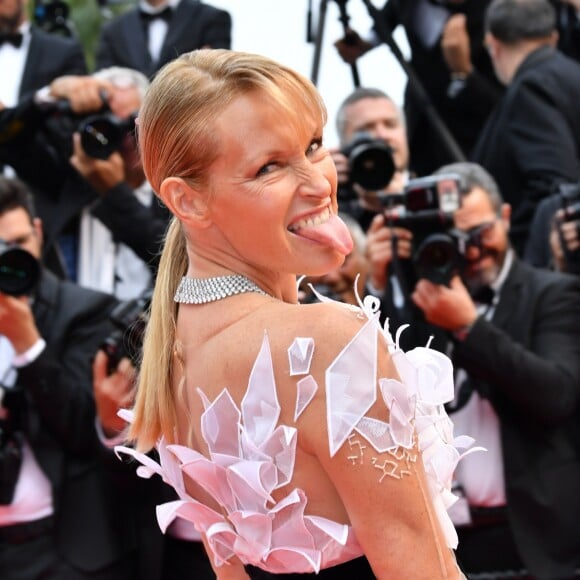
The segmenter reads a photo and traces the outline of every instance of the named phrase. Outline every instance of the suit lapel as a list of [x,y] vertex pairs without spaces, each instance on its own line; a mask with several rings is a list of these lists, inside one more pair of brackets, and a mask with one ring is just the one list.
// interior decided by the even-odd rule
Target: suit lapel
[[186,0],[182,0],[177,7],[169,23],[169,25],[159,57],[159,63],[164,64],[176,58],[178,55],[175,51],[175,47],[180,44],[180,39],[187,35],[192,21],[195,21],[200,10],[200,6],[199,2],[190,3]]
[[128,53],[130,62],[134,63],[133,68],[144,71],[152,71],[152,61],[149,52],[145,29],[141,20],[138,9],[127,13],[127,17],[123,23],[123,35],[127,42],[125,43]]
[[39,68],[43,65],[41,64],[43,53],[41,45],[40,47],[41,42],[34,28],[31,28],[31,35],[29,48],[25,66],[20,86],[19,95],[21,97],[30,91],[34,90],[35,86],[35,77]]
[[518,312],[521,301],[522,283],[523,285],[522,272],[522,266],[516,257],[511,269],[501,289],[500,298],[496,309],[492,317],[494,325],[506,331],[512,322],[519,318],[513,314]]

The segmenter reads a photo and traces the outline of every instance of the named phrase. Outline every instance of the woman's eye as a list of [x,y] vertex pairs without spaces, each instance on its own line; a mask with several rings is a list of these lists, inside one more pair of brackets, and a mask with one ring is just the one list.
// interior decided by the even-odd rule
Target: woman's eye
[[276,163],[269,163],[264,165],[258,170],[256,175],[258,176],[262,176],[267,174],[271,172],[276,167]]
[[322,140],[323,139],[320,138],[313,140],[310,144],[306,152],[308,156],[314,153],[319,150],[322,146]]

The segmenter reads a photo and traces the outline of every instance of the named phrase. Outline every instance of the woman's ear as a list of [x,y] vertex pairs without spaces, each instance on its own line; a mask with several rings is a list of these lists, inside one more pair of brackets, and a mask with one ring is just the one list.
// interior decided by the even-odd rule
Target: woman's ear
[[201,192],[187,184],[182,178],[173,177],[169,177],[162,182],[159,193],[162,200],[168,208],[180,221],[188,223],[194,227],[203,228],[208,227],[211,223],[209,215],[208,192]]

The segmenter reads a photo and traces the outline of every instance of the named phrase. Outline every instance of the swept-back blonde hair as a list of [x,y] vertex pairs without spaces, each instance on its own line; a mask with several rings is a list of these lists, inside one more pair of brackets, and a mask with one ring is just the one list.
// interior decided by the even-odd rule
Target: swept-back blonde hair
[[[279,123],[296,123],[306,111],[320,119],[321,126],[326,125],[327,113],[319,93],[309,80],[291,69],[264,56],[222,49],[203,49],[184,54],[159,71],[145,97],[138,119],[138,138],[144,170],[150,184],[158,193],[164,178],[181,177],[193,187],[203,187],[208,182],[208,169],[220,154],[220,136],[215,133],[215,120],[232,102],[243,95],[259,92],[270,98],[282,112]],[[150,449],[162,434],[170,442],[175,440],[176,412],[176,395],[173,388],[173,354],[178,306],[174,303],[174,295],[181,278],[187,271],[188,262],[185,237],[180,223],[174,217],[167,232],[151,304],[150,318],[145,335],[142,361],[140,369],[134,421],[128,436],[142,450]]]

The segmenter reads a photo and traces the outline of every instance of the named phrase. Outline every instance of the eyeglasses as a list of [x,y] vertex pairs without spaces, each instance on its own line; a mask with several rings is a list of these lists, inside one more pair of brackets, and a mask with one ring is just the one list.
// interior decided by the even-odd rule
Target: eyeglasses
[[466,230],[461,231],[461,235],[465,241],[466,246],[474,246],[479,247],[487,243],[492,243],[494,236],[494,232],[495,226],[499,218],[494,219],[483,223]]

